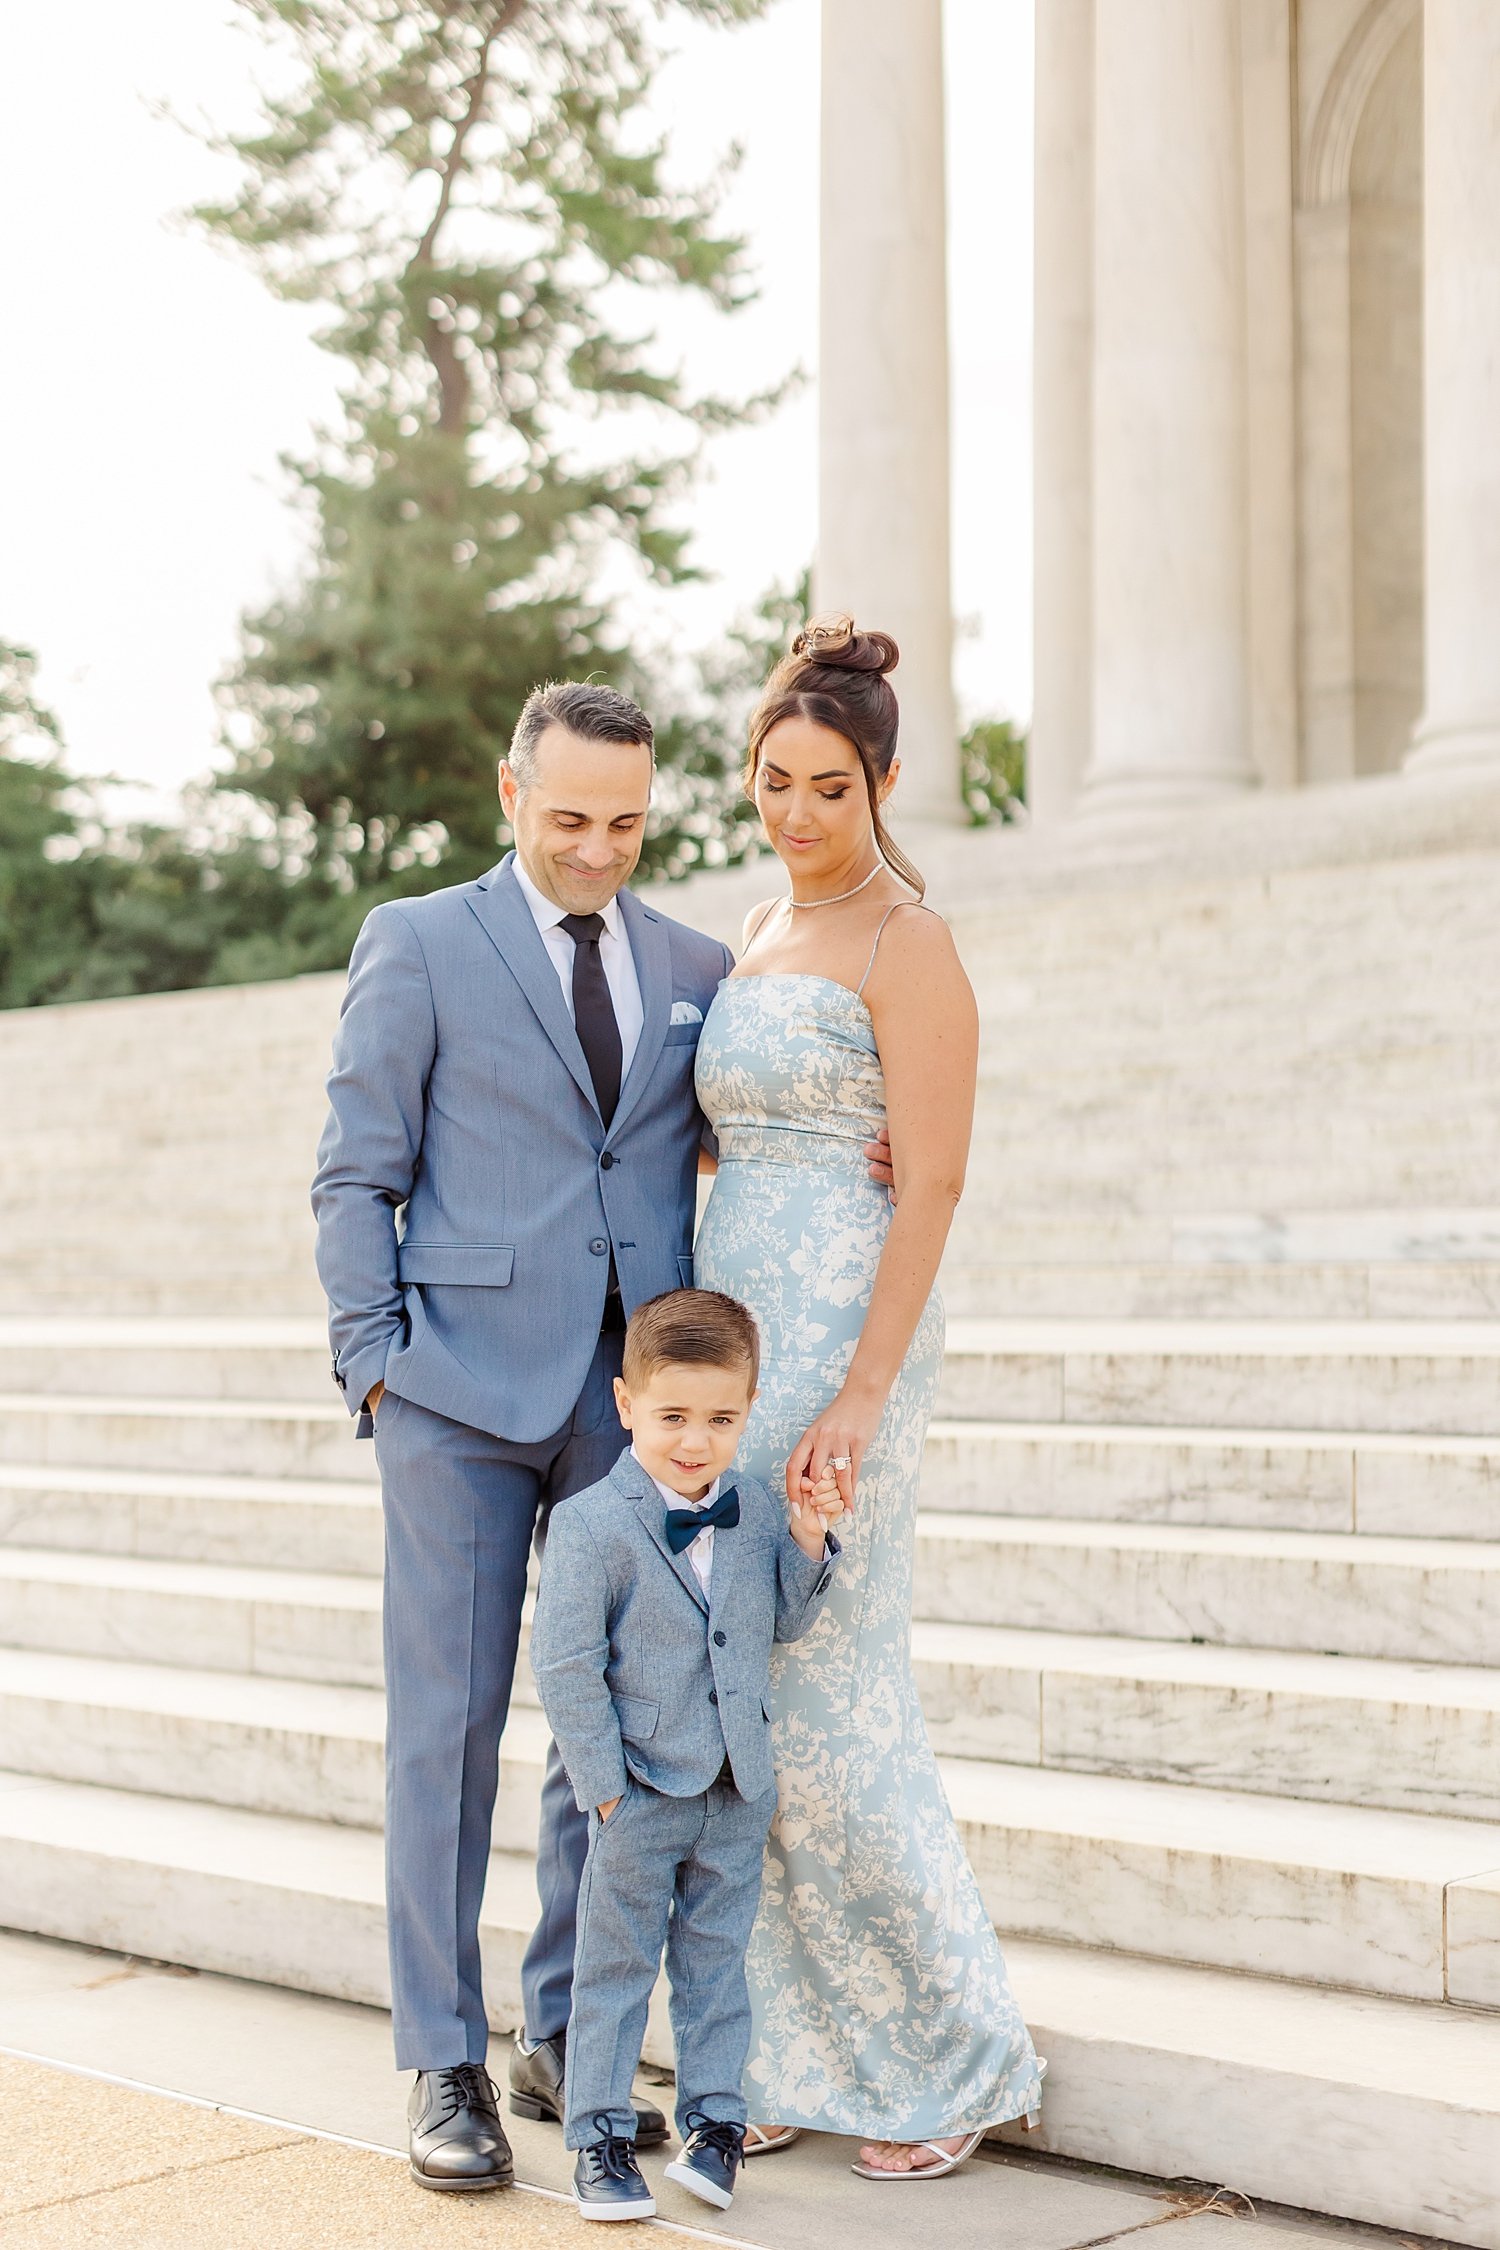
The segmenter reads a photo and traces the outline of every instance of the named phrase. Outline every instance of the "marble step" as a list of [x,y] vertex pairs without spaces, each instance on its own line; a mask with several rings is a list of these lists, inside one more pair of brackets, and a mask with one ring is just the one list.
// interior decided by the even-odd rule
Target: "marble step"
[[96,1554],[233,1565],[244,1563],[281,1569],[378,1577],[383,1561],[383,1530],[378,1485],[368,1480],[342,1482],[329,1478],[265,1478],[0,1462],[0,1546],[59,1548]]
[[940,1760],[944,1785],[990,1913],[1001,1931],[1035,1940],[1128,1953],[1259,1976],[1500,2010],[1500,1825],[972,1760]]
[[1293,1531],[1105,1523],[931,1512],[918,1519],[914,1610],[924,1619],[1231,1646],[1256,1646],[1459,1666],[1485,1666],[1497,1656],[1496,1617],[1500,1612],[1500,1543]]
[[[44,1651],[0,1647],[0,1767],[43,1777],[194,1799],[251,1811],[378,1829],[384,1822],[384,1699],[380,1689]],[[536,1704],[517,1701],[505,1733],[494,1827],[497,1848],[534,1849],[548,1728]]]
[[1476,2013],[1023,1941],[1006,1946],[1015,1993],[1048,2070],[1041,2131],[1026,2141],[1044,2152],[1175,2180],[1231,2184],[1241,2195],[1489,2250],[1500,2250],[1500,2041],[1493,2019]]
[[[1308,1439],[1276,1432],[1242,1443],[1231,1433],[1104,1431],[1081,1438],[1065,1426],[936,1423],[928,1439],[919,1543],[918,1610],[959,1621],[1121,1632],[1147,1637],[1252,1641],[1274,1616],[1286,1646],[1457,1663],[1485,1663],[1492,1649],[1489,1601],[1500,1550],[1473,1535],[1492,1526],[1500,1449],[1487,1441]],[[374,1484],[0,1464],[0,1546],[275,1571],[375,1578],[382,1567],[382,1524]]]
[[33,1316],[0,1318],[0,1367],[8,1394],[305,1401],[322,1406],[342,1403],[331,1376],[326,1329],[321,1319],[133,1318]]
[[187,1474],[234,1472],[263,1479],[285,1478],[377,1483],[373,1445],[356,1440],[354,1423],[330,1381],[327,1400],[16,1393],[0,1396],[0,1462]]
[[[935,1745],[946,1755],[1488,1820],[1500,1820],[1500,1671],[920,1620],[913,1633],[918,1679]],[[380,1588],[372,1579],[15,1549],[0,1549],[0,1646],[355,1687],[377,1687],[381,1677]],[[516,1685],[517,1705],[535,1700],[522,1658]]]
[[[1012,1940],[1006,1950],[1017,1997],[1049,2069],[1042,2140],[1056,2154],[1168,2176],[1230,2181],[1249,2195],[1500,2250],[1500,2048],[1492,2018],[1456,2007],[1338,1992],[1101,1952]],[[375,2005],[387,2005],[379,1839],[369,1832],[111,1790],[0,1775],[0,1881],[13,1927]],[[514,2028],[519,2012],[519,1958],[536,1906],[526,1857],[493,1855],[480,1934],[488,2004],[497,2028]],[[664,2022],[655,2012],[646,2053],[665,2060]]]
[[924,1504],[939,1511],[1095,1520],[1110,1523],[1166,1523],[1478,1540],[1500,1533],[1500,1439],[1353,1432],[945,1419],[931,1423],[921,1472]]
[[[970,1761],[946,1760],[942,1776],[992,1916],[1012,1933],[1409,1997],[1500,2007],[1500,1827]],[[16,1772],[373,1829],[383,1822],[382,1705],[378,1692],[0,1649],[0,1766]],[[513,1710],[502,1748],[494,1834],[497,1849],[528,1849],[534,1841],[547,1729],[540,1713],[523,1705]]]
[[[1500,1448],[1496,1441],[1292,1432],[1255,1432],[951,1421],[932,1424],[923,1465],[923,1501],[940,1513],[1126,1523],[1194,1525],[1472,1540],[1494,1532]],[[371,1479],[218,1476],[198,1472],[0,1462],[0,1544],[325,1573],[378,1574],[383,1557],[378,1487]]]
[[1481,1435],[1500,1435],[1500,1321],[1118,1321],[1082,1319],[992,1320],[950,1320],[938,1413],[950,1418]]
[[[1500,1436],[1500,1321],[1121,1319],[951,1319],[940,1409],[946,1418]],[[230,1461],[245,1474],[358,1476],[375,1472],[369,1449],[351,1446],[349,1420],[331,1382],[320,1395],[315,1386],[318,1347],[307,1323],[260,1324],[266,1341],[252,1344],[247,1325],[224,1341],[204,1322],[197,1345],[181,1347],[199,1387],[195,1396],[12,1390],[0,1399],[0,1459],[217,1471]],[[124,1322],[121,1362],[144,1382],[153,1365],[143,1323]],[[105,1359],[111,1350],[100,1321],[92,1349]],[[254,1381],[263,1354],[258,1397],[229,1388]],[[293,1383],[299,1396],[277,1391],[277,1380]]]
[[997,1228],[984,1237],[960,1233],[944,1265],[940,1285],[950,1318],[1028,1319],[1075,1316],[1086,1307],[1091,1317],[1164,1319],[1469,1320],[1500,1316],[1500,1260],[1351,1263],[1173,1263],[1169,1257],[1104,1261],[1108,1249],[1096,1245],[1093,1262],[1027,1261]]
[[915,1673],[932,1742],[941,1755],[1490,1822],[1500,1821],[1500,1670],[918,1620],[912,1634]]
[[[959,1421],[939,1421],[931,1426],[923,1466],[923,1501],[939,1512],[1129,1523],[1160,1523],[1475,1540],[1495,1532],[1500,1441],[1334,1433]],[[379,1573],[382,1525],[368,1447],[348,1448],[348,1432],[337,1425],[348,1467],[365,1467],[363,1478],[215,1475],[204,1472],[0,1460],[0,1543],[321,1572]]]
[[367,1577],[14,1547],[0,1549],[0,1647],[77,1653],[233,1674],[248,1673],[342,1686],[378,1687],[382,1679],[381,1582]]

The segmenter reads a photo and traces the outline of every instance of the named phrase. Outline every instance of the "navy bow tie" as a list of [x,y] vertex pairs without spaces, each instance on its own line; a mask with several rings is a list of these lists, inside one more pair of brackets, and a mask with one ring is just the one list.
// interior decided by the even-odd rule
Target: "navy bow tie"
[[680,1555],[704,1529],[711,1527],[733,1528],[739,1524],[740,1508],[736,1489],[731,1486],[721,1491],[711,1507],[670,1509],[665,1513],[665,1534],[668,1545],[674,1555]]

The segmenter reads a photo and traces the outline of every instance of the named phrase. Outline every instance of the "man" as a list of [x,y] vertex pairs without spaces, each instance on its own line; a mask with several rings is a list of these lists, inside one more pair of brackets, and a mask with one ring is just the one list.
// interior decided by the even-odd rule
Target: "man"
[[[652,726],[634,702],[607,686],[559,683],[532,692],[499,775],[516,851],[480,880],[373,910],[354,949],[328,1086],[330,1106],[313,1194],[336,1380],[377,1450],[386,1519],[387,1902],[397,2068],[416,2070],[410,2107],[412,2175],[425,2187],[465,2192],[509,2182],[512,2160],[488,2076],[478,1930],[503,1729],[517,1650],[529,1552],[555,1503],[599,1480],[623,1448],[613,1397],[627,1315],[641,1302],[693,1281],[691,1237],[703,1128],[692,1077],[700,1024],[733,955],[622,889],[640,859],[654,762]],[[588,1836],[554,1747],[544,1777],[538,1865],[541,1917],[522,1964],[525,2033],[511,2056],[511,2104],[519,2114],[560,2122],[578,1883]],[[659,2109],[637,2110],[641,2146],[667,2138]]]

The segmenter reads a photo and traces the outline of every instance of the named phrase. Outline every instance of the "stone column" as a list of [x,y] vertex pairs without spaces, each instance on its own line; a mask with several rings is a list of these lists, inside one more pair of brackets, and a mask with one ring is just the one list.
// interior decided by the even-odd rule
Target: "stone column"
[[1028,746],[1027,795],[1032,818],[1044,822],[1069,810],[1076,800],[1091,750],[1092,694],[1093,41],[1095,0],[1044,0],[1035,15],[1035,171],[1033,405],[1034,517],[1034,706]]
[[822,0],[822,38],[819,536],[814,590],[818,608],[851,610],[861,625],[892,631],[903,652],[894,680],[902,711],[897,817],[957,820],[962,814],[952,676],[944,103],[941,0]]
[[1500,761],[1500,7],[1495,0],[1426,0],[1424,38],[1424,316],[1425,706],[1407,764],[1424,770]]
[[1246,400],[1239,10],[1235,0],[1099,0],[1095,29],[1094,750],[1084,793],[1087,810],[1125,814],[1171,812],[1251,786],[1246,615]]

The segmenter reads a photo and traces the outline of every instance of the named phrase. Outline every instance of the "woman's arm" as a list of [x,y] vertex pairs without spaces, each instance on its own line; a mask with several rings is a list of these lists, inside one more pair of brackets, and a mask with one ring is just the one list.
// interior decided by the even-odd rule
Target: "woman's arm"
[[932,1288],[964,1182],[973,1119],[978,1049],[978,1018],[974,997],[946,924],[926,912],[903,912],[888,926],[867,991],[883,1068],[897,1201],[876,1274],[871,1304],[844,1386],[796,1448],[786,1470],[789,1499],[805,1473],[816,1475],[826,1460],[850,1456],[851,1468],[837,1472],[845,1501],[852,1507],[857,1475]]

